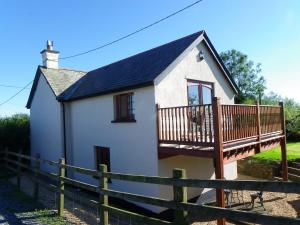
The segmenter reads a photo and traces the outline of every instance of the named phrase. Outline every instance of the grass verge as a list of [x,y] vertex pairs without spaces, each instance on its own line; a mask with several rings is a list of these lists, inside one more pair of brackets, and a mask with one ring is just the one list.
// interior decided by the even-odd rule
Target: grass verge
[[[280,146],[277,147],[273,149],[252,156],[252,158],[256,159],[267,160],[281,160],[281,151]],[[300,142],[288,142],[287,145],[287,159],[289,160],[293,160],[300,159]]]

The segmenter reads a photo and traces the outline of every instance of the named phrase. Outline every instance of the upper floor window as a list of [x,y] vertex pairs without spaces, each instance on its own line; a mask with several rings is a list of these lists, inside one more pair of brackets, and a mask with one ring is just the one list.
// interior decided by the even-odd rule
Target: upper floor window
[[192,80],[188,80],[188,104],[191,105],[195,105],[212,104],[212,99],[214,96],[214,88],[213,83],[209,82]]
[[133,93],[131,92],[132,93],[128,93],[116,95],[114,97],[114,102],[115,120],[112,122],[135,122],[135,118],[133,104]]

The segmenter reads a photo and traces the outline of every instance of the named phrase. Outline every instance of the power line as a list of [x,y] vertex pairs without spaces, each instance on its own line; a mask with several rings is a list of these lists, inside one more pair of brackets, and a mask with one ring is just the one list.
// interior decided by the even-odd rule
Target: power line
[[[10,88],[21,89],[24,87],[16,86],[12,85],[0,84],[0,87]],[[27,87],[26,89],[28,89]]]
[[6,100],[1,103],[0,102],[0,106],[1,106],[7,103],[14,98],[28,87],[33,81],[31,81],[26,85],[19,91]]
[[[190,4],[183,8],[172,13],[167,16],[160,19],[148,25],[136,30],[135,31],[128,34],[119,38],[104,44],[98,47],[79,53],[65,57],[61,57],[58,59],[63,60],[76,57],[87,54],[94,51],[101,49],[114,44],[125,39],[143,31],[164,21],[188,9],[203,1],[204,0],[198,0]],[[0,86],[4,87],[21,88],[21,90],[0,104],[0,106],[4,105],[5,104],[15,97],[27,88],[33,81],[30,81],[27,85],[23,87],[19,87],[10,85],[6,85],[0,84]]]
[[114,40],[104,44],[100,46],[83,52],[68,56],[64,57],[60,57],[59,59],[63,60],[76,57],[87,54],[94,51],[101,49],[116,43],[127,38],[145,30],[174,16],[190,8],[203,1],[204,0],[198,0],[193,3],[179,10],[174,12],[171,14],[156,21],[152,23],[133,32]]

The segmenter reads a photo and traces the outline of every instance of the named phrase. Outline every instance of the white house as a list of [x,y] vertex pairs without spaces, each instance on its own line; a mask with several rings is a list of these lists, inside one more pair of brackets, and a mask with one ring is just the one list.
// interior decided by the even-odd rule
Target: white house
[[[187,178],[215,179],[213,158],[182,155],[172,155],[168,157],[159,157],[158,151],[159,147],[156,104],[161,108],[168,107],[210,104],[214,96],[220,97],[222,103],[233,104],[237,88],[204,31],[196,33],[105,66],[88,72],[59,68],[58,63],[59,52],[53,50],[52,42],[47,42],[47,48],[41,52],[43,59],[43,66],[38,66],[27,106],[30,110],[31,134],[31,150],[32,156],[39,152],[42,158],[56,161],[63,156],[68,164],[87,168],[96,169],[99,163],[109,164],[110,170],[114,172],[160,176],[172,176],[172,168],[184,168],[187,172]],[[140,184],[117,181],[113,180],[109,185],[113,189],[167,198],[172,196],[169,188],[157,185]],[[224,173],[227,179],[235,179],[237,175],[236,161],[225,165]],[[199,195],[203,197],[208,190],[190,189],[188,193],[190,199]],[[97,183],[96,179],[78,174],[67,174],[73,177],[91,183]],[[51,170],[51,167],[44,167],[45,170]],[[158,208],[150,208],[156,212]]]

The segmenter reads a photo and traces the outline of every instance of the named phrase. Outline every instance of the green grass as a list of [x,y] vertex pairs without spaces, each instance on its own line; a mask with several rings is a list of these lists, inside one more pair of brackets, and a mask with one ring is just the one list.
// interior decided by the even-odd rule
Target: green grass
[[[276,147],[276,148],[252,156],[252,158],[256,159],[269,160],[281,160],[281,152],[280,147]],[[300,142],[291,142],[287,143],[287,159],[290,160],[300,159]]]
[[42,209],[44,210],[36,210],[33,215],[37,217],[37,221],[44,224],[51,225],[71,225],[71,223],[65,220],[65,218],[57,216],[57,215],[53,213],[54,212],[46,209]]

